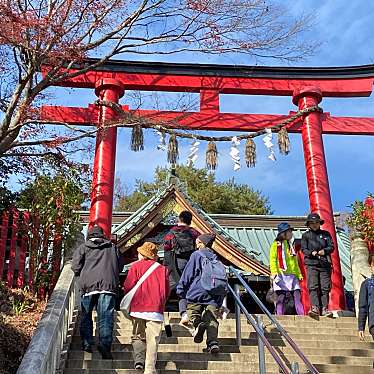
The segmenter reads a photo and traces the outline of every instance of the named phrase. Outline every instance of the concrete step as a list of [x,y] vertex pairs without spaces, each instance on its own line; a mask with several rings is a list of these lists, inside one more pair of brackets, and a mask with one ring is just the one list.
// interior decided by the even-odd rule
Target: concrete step
[[[240,362],[244,363],[253,362],[258,362],[257,352],[254,351],[250,353],[221,353],[217,355],[212,355],[208,353],[182,353],[160,352],[158,355],[158,361],[163,362],[185,363],[194,362],[214,362],[218,361],[223,364]],[[367,366],[373,366],[373,357],[342,356],[336,355],[331,356],[323,355],[308,355],[308,360],[314,364],[333,364]],[[103,361],[98,353],[92,353],[90,358],[73,358],[69,355],[67,367],[88,368],[95,367],[95,363]],[[114,368],[128,368],[128,363],[133,364],[133,359],[132,352],[117,352],[113,354],[113,361],[118,362]],[[299,356],[294,353],[286,355],[289,362],[302,362]],[[266,362],[273,363],[274,359],[268,352],[266,355]],[[118,366],[122,364],[125,366]]]
[[[337,344],[335,341],[300,340],[296,342],[301,349],[304,350],[308,348],[316,350],[318,349],[322,350],[331,349],[350,349],[361,350],[363,349],[374,350],[374,342],[364,342],[358,341],[354,343],[347,341],[342,341]],[[175,344],[175,341],[161,341],[159,348],[160,351],[181,352],[179,351],[192,352],[200,351],[206,347],[205,342],[201,344],[197,344],[193,343],[192,338],[182,338],[183,340]],[[220,345],[224,347],[225,352],[244,352],[246,348],[257,347],[258,343],[257,339],[242,339],[242,346],[237,347],[235,339],[219,339]],[[131,350],[131,345],[129,340],[123,343],[119,343],[116,339],[112,345],[112,351],[118,351]],[[285,341],[278,339],[274,339],[270,341],[274,347],[288,347],[289,345]],[[75,340],[70,344],[70,349],[76,351],[81,349],[81,344],[80,340]]]
[[[304,319],[306,320],[310,320],[310,317],[306,315],[301,316],[297,315],[283,315],[281,316],[274,316],[279,320],[300,320]],[[336,319],[348,321],[356,321],[356,317],[338,317],[340,318],[336,318]],[[179,318],[180,316],[179,312],[166,312],[164,313],[169,313],[170,318]],[[125,317],[121,311],[115,311],[115,316]],[[235,314],[233,312],[228,314],[228,317],[233,319],[235,318]],[[97,312],[93,310],[93,316],[95,317],[97,316]],[[263,317],[266,314],[255,314],[256,316],[258,315]],[[245,317],[242,314],[243,318]]]
[[[159,374],[200,374],[204,373],[219,374],[235,373],[240,374],[249,373],[258,374],[258,355],[257,338],[253,328],[242,315],[241,321],[242,325],[242,346],[237,347],[235,336],[235,320],[231,314],[229,319],[220,321],[219,334],[219,340],[221,347],[221,353],[215,356],[203,352],[206,343],[195,344],[188,330],[178,325],[179,319],[179,314],[175,312],[169,314],[172,326],[173,336],[168,339],[163,331],[159,349],[157,366]],[[307,357],[314,364],[321,374],[329,373],[344,374],[373,374],[374,341],[361,342],[357,337],[357,319],[352,317],[334,318],[321,318],[317,321],[307,316],[278,316],[277,319],[296,342]],[[112,348],[113,360],[102,360],[95,347],[92,354],[82,351],[78,325],[71,331],[69,352],[64,355],[66,365],[64,374],[140,374],[133,367],[131,339],[132,328],[131,322],[120,313],[116,313],[114,336],[114,342]],[[266,327],[266,334],[278,353],[289,363],[295,361],[299,362],[300,368],[300,374],[306,374],[305,366],[289,345],[285,342],[266,316],[262,316]],[[266,372],[270,374],[279,373],[277,366],[270,354],[266,351]]]
[[[349,331],[355,331],[357,334],[357,323],[353,324],[348,324],[344,323],[340,324],[332,321],[331,324],[314,322],[315,323],[306,323],[298,325],[292,324],[282,324],[283,328],[288,331],[298,330],[303,329],[308,332],[309,331],[315,331],[317,328],[319,332],[320,331],[328,330],[330,332],[334,332],[335,330],[339,330],[338,333]],[[235,321],[225,321],[219,320],[219,328],[223,330],[231,331],[235,331],[236,327]],[[114,329],[123,330],[132,330],[132,326],[130,322],[114,322]],[[242,331],[248,330],[253,331],[252,325],[246,321],[241,324]],[[185,328],[176,323],[171,323],[172,329],[178,331]],[[263,323],[267,329],[273,329],[276,327],[269,323]],[[94,325],[94,330],[96,327],[96,322]]]
[[[140,374],[141,372],[137,370],[131,369],[89,369],[69,368],[64,369],[64,374]],[[158,374],[207,374],[207,370],[158,370]],[[209,374],[227,374],[227,371],[223,370],[209,370]],[[279,374],[279,370],[267,370],[266,373],[269,374]],[[242,371],[236,371],[236,374],[248,374],[249,372],[246,370]],[[253,369],[250,373],[253,374],[259,374],[258,369]]]
[[[335,335],[320,333],[322,334],[300,334],[296,333],[291,335],[292,339],[297,342],[302,341],[313,341],[327,343],[331,344],[335,342],[335,346],[341,342],[355,344],[361,343],[356,335]],[[161,344],[165,343],[168,344],[172,343],[177,344],[187,344],[192,342],[192,337],[188,331],[185,331],[171,337],[166,337],[165,333],[162,333],[161,340]],[[236,345],[236,340],[233,334],[228,334],[224,332],[219,332],[219,340],[222,344],[229,345]],[[114,343],[127,344],[131,342],[131,337],[130,333],[125,335],[115,335],[113,341]],[[242,345],[251,344],[251,340],[258,340],[255,332],[247,334],[242,340]],[[282,336],[278,333],[265,333],[266,337],[271,341],[283,341]],[[72,336],[72,343],[81,343],[81,337],[79,336]]]
[[[160,344],[158,351],[161,352],[202,352],[206,347],[205,342],[200,344],[194,344],[191,339],[188,343],[184,343],[176,344],[172,343],[168,344]],[[231,353],[235,353],[251,351],[255,347],[257,350],[257,341],[252,341],[251,344],[244,346],[239,347],[234,345],[220,344],[221,350],[223,352]],[[112,352],[121,352],[132,351],[132,347],[130,343],[124,344],[116,343],[112,343]],[[70,351],[81,351],[81,343],[70,343]]]
[[[343,321],[347,323],[355,323],[358,319],[355,317],[333,317],[335,316],[328,317],[318,316],[320,317],[312,318],[307,315],[300,316],[294,315],[289,315],[279,316],[273,315],[274,318],[281,322],[288,321],[300,322],[303,321],[315,322],[324,321]],[[168,315],[170,320],[179,320],[180,318],[179,313],[169,313],[165,312],[165,315]],[[114,318],[127,320],[123,313],[119,312],[114,313]],[[231,313],[227,315],[227,320],[235,320],[235,314]],[[253,314],[254,317],[258,316],[264,319],[270,319],[264,314]],[[97,319],[97,315],[93,311],[93,319],[95,320]],[[241,319],[246,320],[246,318],[242,312],[241,315]]]
[[[313,325],[302,325],[298,326],[292,325],[282,325],[285,331],[289,332],[290,334],[297,333],[315,334],[316,332],[320,333],[338,335],[353,335],[357,336],[358,332],[357,324],[353,326],[331,325],[324,325],[317,324]],[[114,323],[114,330],[124,334],[132,333],[132,325],[123,323]],[[236,332],[236,327],[235,323],[231,324],[223,323],[219,320],[219,331],[235,334]],[[189,331],[185,327],[178,324],[170,324],[173,332],[177,333],[180,332]],[[250,323],[244,323],[240,325],[243,333],[256,331]],[[265,331],[272,332],[278,331],[275,325],[269,324],[264,324]],[[77,324],[74,333],[79,335],[79,324]],[[94,324],[93,329],[95,332],[98,326]]]
[[[293,321],[285,322],[280,322],[285,330],[297,330],[302,329],[307,332],[318,329],[320,331],[329,330],[329,331],[338,329],[342,332],[350,330],[351,331],[357,331],[357,322],[353,323],[345,323],[347,322],[340,323],[334,320],[329,321],[317,321],[309,322],[311,321],[300,322]],[[235,320],[219,320],[219,324],[220,328],[235,331],[236,325]],[[115,320],[114,328],[123,330],[127,329],[131,330],[132,328],[131,322],[127,320]],[[253,329],[252,325],[246,320],[241,320],[242,329]],[[268,321],[264,320],[265,327],[270,328],[275,328],[273,324]],[[179,327],[179,320],[170,321],[171,326]],[[77,325],[79,327],[79,321]],[[94,323],[94,327],[97,325]]]
[[370,366],[354,365],[355,366],[349,365],[341,365],[321,364],[316,364],[315,366],[317,370],[321,373],[329,373],[350,374],[373,374],[374,371],[373,366],[368,367]]
[[[333,336],[339,335],[342,336],[352,336],[357,337],[357,329],[341,328],[318,328],[317,326],[319,334],[325,334]],[[284,327],[285,329],[291,336],[295,334],[316,334],[316,327],[293,327]],[[236,330],[235,326],[219,325],[219,334],[223,337],[232,337],[236,336]],[[189,330],[184,327],[177,325],[171,325],[173,336],[182,337],[191,336]],[[115,336],[130,336],[132,333],[132,326],[121,326],[120,328],[116,328],[113,332]],[[250,325],[243,325],[241,328],[242,337],[255,332],[254,328]],[[267,326],[265,330],[267,333],[274,334],[279,334],[277,328],[273,326]],[[78,328],[74,335],[80,336],[80,332]],[[94,335],[97,334],[97,330],[96,328],[93,329]],[[162,333],[164,334],[164,330]]]
[[[231,372],[236,372],[243,369],[243,364],[248,371],[258,367],[258,361],[254,362],[254,357],[252,361],[241,362],[225,361],[182,361],[166,361],[158,360],[155,367],[159,370],[223,370]],[[66,368],[102,369],[132,369],[135,363],[131,360],[95,360],[91,361],[71,360],[66,361]]]
[[[357,326],[357,319],[355,318],[341,317],[343,318],[333,318],[321,317],[317,320],[310,317],[304,317],[300,316],[299,318],[291,318],[295,316],[293,316],[289,319],[280,318],[280,316],[275,316],[276,320],[282,325],[291,325],[300,326],[306,325],[306,326],[310,325],[335,326]],[[262,315],[262,320],[266,323],[271,322],[267,317]],[[235,319],[228,319],[225,321],[235,321]],[[242,321],[247,319],[241,318]]]
[[[169,371],[173,370],[178,371],[187,370],[192,372],[197,371],[204,370],[209,372],[214,371],[219,371],[227,373],[237,373],[241,371],[248,373],[252,373],[256,370],[258,370],[258,362],[257,361],[229,362],[210,361],[204,362],[199,362],[195,361],[183,362],[157,361],[156,368],[161,371]],[[65,368],[65,372],[69,369],[73,368],[78,369],[85,369],[104,370],[104,371],[116,369],[133,369],[133,361],[116,361],[106,360],[84,361],[76,360],[78,361],[67,361],[67,365]],[[373,372],[373,367],[368,365],[351,365],[347,364],[337,365],[326,363],[318,363],[314,365],[318,371],[328,373],[343,373],[345,374],[360,373],[360,374]],[[267,362],[265,367],[270,371],[276,371],[278,367],[273,361],[273,363]],[[306,372],[304,365],[300,365],[300,372]]]
[[[347,357],[368,358],[373,359],[374,357],[373,351],[369,349],[358,349],[352,348],[348,349],[340,348],[321,349],[311,348],[304,348],[303,352],[308,358],[312,356],[318,355],[326,357]],[[181,345],[177,346],[164,344],[159,346],[160,348],[158,356],[163,359],[169,359],[169,357],[181,357],[185,359],[198,356],[200,357],[213,358],[210,354],[202,352],[202,346],[197,344],[188,347]],[[230,359],[235,360],[237,355],[256,354],[257,356],[258,346],[247,346],[241,347],[225,346],[221,346],[221,352],[218,359]],[[94,349],[94,353],[88,353],[81,350],[70,350],[67,358],[83,360],[101,359],[100,353]],[[114,359],[132,359],[132,349],[130,345],[123,346],[123,350],[112,352]],[[277,347],[277,351],[286,354],[288,357],[294,354],[293,348],[284,346],[282,347]]]
[[[249,360],[253,359],[254,354],[257,360],[257,347],[254,349],[245,353],[221,353],[217,355],[212,355],[208,353],[202,352],[158,352],[158,360],[165,361],[228,361],[232,362],[233,361]],[[99,352],[95,351],[92,353],[73,351],[68,354],[68,360],[93,361],[97,360],[101,360],[101,356]],[[112,352],[113,358],[115,360],[128,360],[132,361],[133,358],[132,351],[128,351],[120,352]]]
[[[324,317],[319,317],[319,321],[308,316],[291,316],[273,316],[282,324],[291,324],[318,323],[325,324],[338,323],[339,325],[344,324],[348,324],[357,325],[357,318],[353,317],[328,318]],[[174,323],[178,323],[180,319],[179,313],[172,312],[169,315],[170,322]],[[130,322],[124,315],[117,311],[115,315],[115,320],[121,322]],[[222,322],[235,322],[235,318],[234,314],[229,314],[227,319]],[[269,320],[266,315],[259,315],[264,321],[268,322]],[[241,313],[241,319],[244,323],[247,321],[246,317]],[[94,316],[94,320],[97,320],[96,316]]]

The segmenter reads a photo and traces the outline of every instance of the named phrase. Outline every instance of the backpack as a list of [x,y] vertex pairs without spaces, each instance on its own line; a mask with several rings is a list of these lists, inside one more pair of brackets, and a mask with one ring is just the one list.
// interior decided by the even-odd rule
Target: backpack
[[188,259],[190,255],[195,249],[195,241],[193,236],[190,230],[186,229],[187,230],[179,231],[175,231],[171,230],[174,236],[173,245],[173,250],[175,254],[179,257],[183,257],[183,255],[187,256]]
[[210,258],[205,255],[200,253],[203,258],[202,265],[202,271],[200,281],[202,288],[212,295],[222,296],[227,294],[228,290],[227,286],[228,282],[226,273],[226,269],[222,262],[216,258]]

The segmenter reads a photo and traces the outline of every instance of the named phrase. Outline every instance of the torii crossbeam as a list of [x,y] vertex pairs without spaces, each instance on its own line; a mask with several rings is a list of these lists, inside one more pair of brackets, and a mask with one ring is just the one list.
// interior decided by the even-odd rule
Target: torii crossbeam
[[[162,121],[163,126],[174,128],[181,126],[196,130],[255,131],[278,124],[288,115],[247,114],[221,113],[219,105],[219,94],[263,95],[292,96],[292,101],[300,110],[319,104],[323,97],[362,97],[371,95],[374,78],[374,65],[336,68],[295,68],[222,65],[213,65],[143,62],[111,61],[94,70],[65,81],[61,85],[66,87],[87,88],[95,89],[95,93],[100,99],[117,103],[126,90],[164,91],[173,92],[192,92],[200,94],[200,112],[186,112],[139,110],[131,111],[126,106],[121,107],[137,116],[141,116],[155,122]],[[302,134],[306,172],[311,211],[318,212],[325,221],[324,228],[332,234],[336,249],[337,243],[323,143],[322,134],[365,135],[374,135],[374,118],[350,117],[335,117],[327,113],[313,112],[287,126],[289,132]],[[117,130],[115,126],[104,129],[99,129],[97,134],[91,202],[90,224],[100,224],[109,236],[111,230]],[[117,115],[113,109],[89,104],[86,108],[52,106],[42,106],[41,120],[61,122],[80,126],[98,124],[99,110],[104,121],[114,120]],[[333,264],[332,287],[330,302],[330,310],[343,310],[345,304],[339,253],[335,250],[332,257]],[[46,73],[49,67],[44,67],[42,72]]]

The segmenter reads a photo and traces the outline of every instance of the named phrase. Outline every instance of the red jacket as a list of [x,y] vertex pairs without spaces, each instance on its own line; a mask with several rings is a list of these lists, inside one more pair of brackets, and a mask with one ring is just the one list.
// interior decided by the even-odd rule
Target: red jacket
[[[160,264],[142,284],[135,294],[131,303],[130,312],[157,312],[162,313],[164,312],[165,304],[168,298],[170,292],[169,287],[168,269]],[[125,294],[129,292],[135,285],[140,278],[155,261],[147,259],[143,259],[134,263],[130,268],[123,286]]]

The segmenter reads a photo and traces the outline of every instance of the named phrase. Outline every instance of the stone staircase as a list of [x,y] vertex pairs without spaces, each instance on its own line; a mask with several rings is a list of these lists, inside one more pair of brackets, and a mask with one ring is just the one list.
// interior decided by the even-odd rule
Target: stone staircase
[[[157,368],[161,374],[199,374],[203,373],[222,374],[258,373],[258,355],[257,338],[251,325],[242,316],[242,345],[238,348],[235,337],[235,320],[231,318],[220,322],[219,338],[221,346],[221,353],[215,356],[203,352],[204,344],[195,344],[187,330],[177,325],[178,320],[176,313],[171,313],[171,323],[173,331],[173,336],[168,338],[163,331],[159,350]],[[308,358],[321,373],[357,374],[374,373],[373,365],[374,355],[374,343],[368,337],[366,342],[359,341],[357,334],[357,322],[355,318],[348,317],[336,319],[324,318],[318,321],[302,316],[282,316],[277,318]],[[133,369],[133,364],[130,340],[131,332],[131,323],[117,312],[114,333],[115,337],[112,348],[113,360],[102,360],[96,348],[92,354],[81,351],[81,343],[77,322],[71,330],[70,345],[68,351],[64,355],[64,368],[60,371],[66,374],[115,374],[140,373]],[[305,366],[272,326],[268,324],[268,320],[264,318],[267,336],[280,355],[290,365],[294,360],[300,363],[300,373],[307,373]],[[266,374],[280,373],[272,357],[266,352]]]

